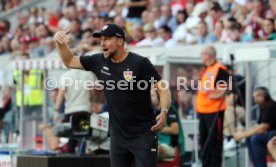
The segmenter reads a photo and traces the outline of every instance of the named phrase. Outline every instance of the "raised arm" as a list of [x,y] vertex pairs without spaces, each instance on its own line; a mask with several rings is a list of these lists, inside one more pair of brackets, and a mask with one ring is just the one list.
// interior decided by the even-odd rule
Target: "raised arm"
[[67,31],[59,31],[54,35],[54,39],[58,53],[62,61],[66,67],[71,68],[80,69],[84,69],[80,62],[80,60],[79,56],[74,56],[73,54],[68,47],[67,42],[68,44],[69,38],[69,36],[68,35],[70,31],[70,29],[65,30]]

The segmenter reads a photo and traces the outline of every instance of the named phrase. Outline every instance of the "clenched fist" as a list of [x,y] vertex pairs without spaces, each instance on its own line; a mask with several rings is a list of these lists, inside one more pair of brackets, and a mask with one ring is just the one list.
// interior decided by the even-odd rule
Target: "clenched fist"
[[54,37],[54,41],[60,44],[67,44],[69,40],[69,36],[68,35],[70,31],[70,28],[69,28],[64,31],[59,31],[55,33]]

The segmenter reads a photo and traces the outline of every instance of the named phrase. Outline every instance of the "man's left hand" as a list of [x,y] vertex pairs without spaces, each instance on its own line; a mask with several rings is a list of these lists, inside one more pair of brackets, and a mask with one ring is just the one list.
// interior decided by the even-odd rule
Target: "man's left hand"
[[233,135],[234,139],[237,141],[239,141],[244,138],[244,132],[238,131],[239,132],[235,132]]
[[161,112],[156,118],[157,122],[153,127],[152,125],[151,131],[157,132],[158,131],[163,129],[166,123],[167,115],[165,112]]

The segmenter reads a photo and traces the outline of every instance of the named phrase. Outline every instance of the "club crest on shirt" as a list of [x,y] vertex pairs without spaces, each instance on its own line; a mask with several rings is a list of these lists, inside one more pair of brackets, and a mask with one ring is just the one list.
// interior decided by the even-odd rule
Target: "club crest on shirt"
[[126,70],[128,71],[124,71],[123,74],[124,78],[126,81],[130,81],[133,77],[133,71],[129,71],[129,69]]

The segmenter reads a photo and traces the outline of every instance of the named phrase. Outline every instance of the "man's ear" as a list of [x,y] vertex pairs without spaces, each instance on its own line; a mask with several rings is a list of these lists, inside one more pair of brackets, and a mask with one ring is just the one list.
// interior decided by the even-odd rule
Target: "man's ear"
[[124,42],[121,38],[120,40],[119,38],[118,43],[120,46],[123,45]]

